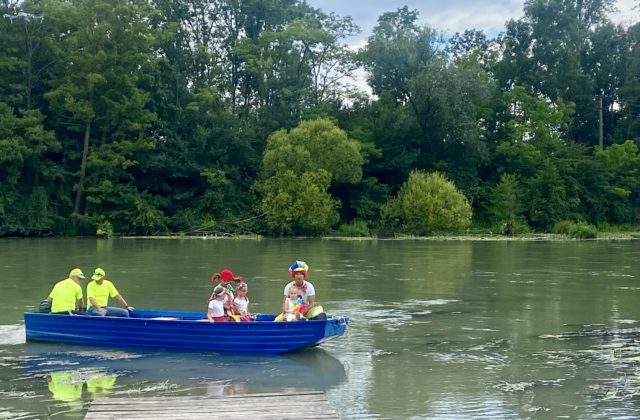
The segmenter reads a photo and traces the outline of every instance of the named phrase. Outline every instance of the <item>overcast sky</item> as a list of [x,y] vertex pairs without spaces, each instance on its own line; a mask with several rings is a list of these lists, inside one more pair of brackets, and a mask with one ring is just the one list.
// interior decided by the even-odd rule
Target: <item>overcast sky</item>
[[[362,32],[357,38],[347,41],[354,46],[363,46],[366,39],[375,25],[379,16],[385,12],[396,10],[405,5],[420,12],[421,23],[440,31],[452,34],[467,29],[483,29],[488,36],[494,36],[503,31],[507,20],[521,17],[524,0],[495,0],[489,1],[473,0],[347,0],[307,0],[307,3],[326,12],[333,12],[341,16],[351,16],[356,24],[361,28]],[[614,22],[628,24],[639,20],[640,12],[632,9],[638,0],[618,0],[617,6],[620,11],[611,17]]]

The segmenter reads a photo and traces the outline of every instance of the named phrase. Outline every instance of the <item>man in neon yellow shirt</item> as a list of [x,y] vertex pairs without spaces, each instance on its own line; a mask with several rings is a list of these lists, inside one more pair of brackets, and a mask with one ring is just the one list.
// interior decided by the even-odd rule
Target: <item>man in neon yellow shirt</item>
[[58,282],[53,288],[49,295],[47,300],[51,306],[51,313],[58,314],[69,314],[74,311],[83,312],[84,308],[83,299],[83,295],[81,285],[81,279],[85,278],[83,272],[78,268],[74,268],[69,274],[68,278]]
[[[129,317],[129,310],[135,309],[129,305],[119,293],[111,281],[105,279],[106,272],[100,268],[96,268],[91,281],[87,286],[87,296],[89,309],[87,315],[101,316]],[[126,309],[111,306],[107,306],[109,297],[118,299]]]

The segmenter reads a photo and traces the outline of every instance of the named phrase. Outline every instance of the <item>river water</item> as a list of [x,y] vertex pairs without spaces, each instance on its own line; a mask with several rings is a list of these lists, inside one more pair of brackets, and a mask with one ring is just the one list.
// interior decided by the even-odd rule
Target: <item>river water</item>
[[[294,392],[298,390],[321,390],[343,419],[499,418],[638,418],[640,414],[640,268],[637,264],[640,248],[639,241],[460,241],[378,240],[50,239],[0,239],[0,418],[82,418],[93,399],[99,396],[212,396],[260,392]],[[278,312],[290,265],[295,258],[307,261],[318,300],[329,314],[350,316],[348,334],[314,349],[283,356],[268,357],[94,348],[25,342],[22,315],[46,297],[52,285],[76,266],[88,273],[101,266],[130,304],[138,308],[204,310],[211,289],[210,276],[227,267],[248,281],[252,313]]]

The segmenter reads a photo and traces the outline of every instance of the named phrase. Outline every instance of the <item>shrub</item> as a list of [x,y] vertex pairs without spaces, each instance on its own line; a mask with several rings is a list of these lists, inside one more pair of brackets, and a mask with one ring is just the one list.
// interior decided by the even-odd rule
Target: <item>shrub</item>
[[343,224],[339,227],[338,232],[341,235],[351,237],[366,237],[370,236],[370,231],[368,226],[366,222],[362,221],[355,220],[350,223]]
[[578,239],[583,239],[596,238],[598,231],[595,226],[583,221],[579,221],[577,222],[568,220],[564,220],[555,224],[552,230],[552,233],[567,235],[567,236]]
[[639,227],[632,224],[612,224],[605,222],[596,225],[599,232],[621,233],[628,232],[637,232],[639,229]]
[[472,210],[469,202],[462,192],[457,189],[455,185],[439,172],[427,173],[415,170],[410,173],[408,180],[402,185],[397,197],[391,199],[383,206],[381,215],[384,223],[392,226],[402,221],[403,228],[409,233],[419,235],[437,232],[458,231],[469,226],[471,222]]
[[96,235],[99,237],[111,237],[113,234],[113,228],[112,224],[108,221],[101,221],[96,224]]

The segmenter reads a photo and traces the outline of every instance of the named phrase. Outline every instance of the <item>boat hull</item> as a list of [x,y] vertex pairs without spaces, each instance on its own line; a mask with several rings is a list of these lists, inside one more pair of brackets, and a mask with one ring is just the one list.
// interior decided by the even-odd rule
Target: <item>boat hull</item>
[[205,313],[196,312],[136,310],[131,312],[131,318],[101,317],[78,315],[58,315],[30,312],[24,314],[26,337],[27,341],[42,341],[108,347],[173,349],[177,350],[243,353],[277,354],[291,351],[299,348],[313,346],[344,334],[349,319],[345,317],[335,317],[323,320],[292,322],[273,322],[274,315],[258,315],[256,322],[207,322]]

